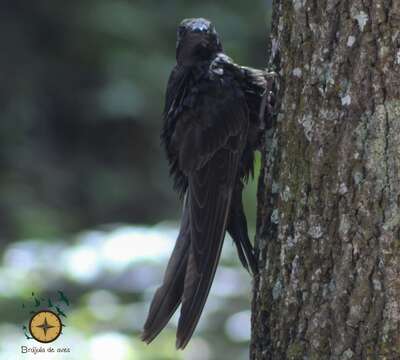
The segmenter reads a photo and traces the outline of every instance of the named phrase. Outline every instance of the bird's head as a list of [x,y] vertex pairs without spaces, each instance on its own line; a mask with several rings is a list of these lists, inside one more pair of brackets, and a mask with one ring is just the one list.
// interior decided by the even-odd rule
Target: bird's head
[[200,61],[211,59],[215,54],[222,51],[222,46],[220,42],[219,37],[214,27],[210,21],[202,18],[184,19],[179,26],[177,32],[177,38],[176,55],[178,64],[191,66]]

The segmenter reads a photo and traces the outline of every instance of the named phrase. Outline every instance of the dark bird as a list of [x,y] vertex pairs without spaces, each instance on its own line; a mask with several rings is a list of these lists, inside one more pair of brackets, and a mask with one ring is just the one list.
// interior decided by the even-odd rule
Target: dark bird
[[213,25],[206,19],[184,19],[178,28],[176,52],[177,63],[172,72],[168,81],[161,138],[166,151],[175,188],[184,199],[180,231],[165,273],[162,285],[157,290],[152,301],[142,336],[143,341],[150,343],[166,325],[178,306],[182,303],[177,333],[176,347],[181,350],[187,345],[199,320],[214,277],[226,230],[230,234],[237,248],[240,262],[255,275],[257,271],[257,261],[247,231],[247,224],[242,203],[242,191],[244,184],[253,171],[254,152],[260,143],[261,134],[269,114],[270,97],[270,93],[273,76],[264,71],[236,65],[223,51],[219,37]]

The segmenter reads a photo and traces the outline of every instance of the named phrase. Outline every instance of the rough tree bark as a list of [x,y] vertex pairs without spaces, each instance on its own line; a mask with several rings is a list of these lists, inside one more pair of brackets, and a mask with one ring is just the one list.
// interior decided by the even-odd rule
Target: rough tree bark
[[256,242],[261,272],[254,285],[251,359],[400,359],[400,71],[400,0],[274,0],[270,66],[281,74],[277,108],[273,129],[267,131],[263,157],[263,170],[260,177],[258,198],[259,204]]

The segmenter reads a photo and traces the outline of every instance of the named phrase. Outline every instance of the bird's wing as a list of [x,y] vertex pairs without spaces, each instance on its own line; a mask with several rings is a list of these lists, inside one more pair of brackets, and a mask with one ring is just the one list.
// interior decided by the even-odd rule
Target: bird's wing
[[[143,340],[149,343],[154,339],[167,323],[182,300],[182,306],[177,335],[177,348],[184,348],[190,339],[203,309],[215,272],[224,238],[231,197],[242,151],[246,141],[248,122],[248,112],[245,99],[238,87],[228,81],[213,80],[204,84],[188,107],[173,119],[173,124],[164,124],[163,135],[166,144],[171,150],[173,164],[189,180],[179,236],[167,267],[163,282],[154,295],[142,336]],[[176,105],[172,97],[167,96],[167,102],[172,110]],[[171,85],[170,91],[176,87]]]
[[165,326],[175,311],[181,300],[188,256],[189,254],[190,236],[189,215],[186,204],[184,207],[179,234],[165,273],[162,285],[157,290],[153,298],[142,336],[142,340],[148,343],[152,341]]
[[180,143],[179,160],[180,166],[187,175],[189,183],[188,192],[188,205],[190,228],[190,245],[183,292],[181,314],[179,321],[177,335],[177,348],[184,348],[190,339],[198,322],[211,286],[219,259],[226,228],[232,193],[243,148],[245,144],[248,124],[248,114],[245,101],[234,85],[226,81],[214,86],[201,96],[196,108],[192,119],[188,119]]
[[[190,232],[189,215],[185,201],[181,222],[179,235],[167,266],[162,285],[157,290],[151,303],[149,313],[141,336],[143,341],[150,343],[166,325],[180,303],[183,291],[183,287],[190,242]],[[171,143],[175,130],[177,120],[180,116],[183,110],[182,103],[187,92],[188,84],[187,80],[188,76],[187,72],[176,66],[171,73],[168,81],[166,95],[164,113],[164,121],[161,136],[162,142],[166,150],[168,160],[170,164],[170,171],[174,178],[174,187],[182,193],[186,190],[186,178],[179,168],[177,161],[177,157]]]
[[167,86],[164,110],[163,119],[163,125],[161,133],[161,140],[166,152],[169,164],[170,172],[174,181],[174,188],[182,197],[187,189],[187,179],[179,167],[174,147],[172,144],[172,139],[175,132],[176,123],[181,116],[184,109],[183,102],[188,95],[190,84],[190,73],[187,71],[176,66],[171,73],[168,82]]

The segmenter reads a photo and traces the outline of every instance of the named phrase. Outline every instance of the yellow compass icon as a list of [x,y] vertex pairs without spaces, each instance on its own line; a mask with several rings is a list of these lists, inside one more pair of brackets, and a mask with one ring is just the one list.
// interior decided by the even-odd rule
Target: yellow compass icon
[[61,333],[62,328],[62,324],[60,319],[58,315],[53,312],[48,310],[43,310],[45,311],[40,311],[33,315],[30,321],[29,326],[29,330],[33,338],[38,341],[44,343],[49,343],[57,339]]

